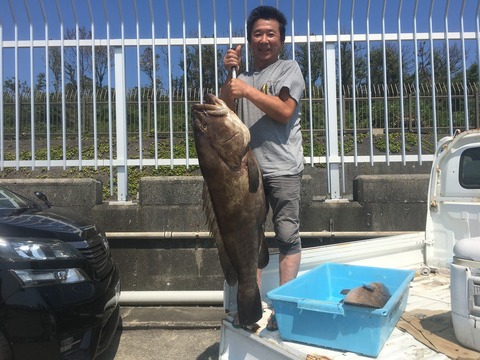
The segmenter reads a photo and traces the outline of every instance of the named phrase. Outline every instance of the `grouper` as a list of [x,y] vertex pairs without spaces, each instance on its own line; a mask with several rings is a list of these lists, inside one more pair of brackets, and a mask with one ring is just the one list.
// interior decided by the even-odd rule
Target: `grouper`
[[266,202],[261,171],[255,155],[249,145],[250,139],[249,129],[223,101],[209,93],[202,104],[193,105],[193,126],[195,143],[201,172],[204,179],[203,200],[209,229],[216,242],[220,263],[227,283],[233,287],[238,281],[237,302],[238,318],[241,326],[252,325],[262,317],[261,297],[257,282],[257,268],[264,268],[268,263],[269,255],[264,236],[264,226],[268,209]]

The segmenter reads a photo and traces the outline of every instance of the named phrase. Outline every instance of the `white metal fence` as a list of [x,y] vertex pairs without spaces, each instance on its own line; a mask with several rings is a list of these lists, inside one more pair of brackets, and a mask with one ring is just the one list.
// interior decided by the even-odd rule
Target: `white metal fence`
[[[41,168],[107,168],[110,175],[110,190],[120,202],[128,199],[128,173],[132,167],[192,167],[198,165],[191,137],[190,106],[208,91],[216,93],[225,77],[222,61],[224,52],[235,43],[243,45],[245,60],[250,58],[245,36],[247,15],[256,5],[272,5],[283,11],[288,19],[284,56],[299,61],[306,81],[302,120],[306,164],[327,164],[329,198],[339,199],[345,190],[344,167],[350,163],[430,162],[439,137],[453,133],[455,129],[468,129],[479,125],[480,4],[478,0],[345,0],[237,1],[163,0],[101,0],[10,0],[0,2],[0,94],[0,169]],[[247,70],[251,63],[244,61]]]

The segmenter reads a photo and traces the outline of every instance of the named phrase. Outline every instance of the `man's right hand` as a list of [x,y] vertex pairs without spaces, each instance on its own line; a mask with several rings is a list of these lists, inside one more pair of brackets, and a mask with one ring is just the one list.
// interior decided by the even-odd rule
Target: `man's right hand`
[[239,71],[241,63],[241,50],[242,46],[240,45],[235,46],[237,47],[227,50],[227,51],[224,58],[224,65],[226,69],[230,72],[233,68],[235,68],[237,72]]

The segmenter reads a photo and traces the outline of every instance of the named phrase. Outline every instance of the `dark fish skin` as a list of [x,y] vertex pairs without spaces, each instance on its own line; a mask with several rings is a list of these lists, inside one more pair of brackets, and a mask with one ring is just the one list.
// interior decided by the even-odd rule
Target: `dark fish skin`
[[391,295],[387,287],[383,284],[379,282],[371,282],[373,283],[363,285],[355,288],[349,291],[344,299],[344,303],[346,304],[369,307],[374,308],[383,308],[388,301],[390,299]]
[[192,106],[194,138],[200,167],[204,180],[204,208],[207,215],[210,231],[215,239],[222,269],[227,282],[231,287],[238,282],[237,303],[239,321],[242,326],[254,324],[262,317],[261,299],[257,281],[257,268],[264,268],[268,263],[268,250],[264,237],[264,228],[267,212],[267,207],[260,168],[252,150],[249,146],[250,132],[234,112],[229,109],[223,101],[209,93],[202,104],[197,104]]

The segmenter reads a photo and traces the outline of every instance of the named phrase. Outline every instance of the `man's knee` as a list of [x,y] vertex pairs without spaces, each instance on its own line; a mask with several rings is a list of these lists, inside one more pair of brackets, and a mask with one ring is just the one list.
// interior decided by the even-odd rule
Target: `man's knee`
[[295,238],[297,239],[291,241],[285,242],[283,242],[278,239],[277,238],[277,242],[280,254],[285,255],[291,255],[296,254],[301,252],[301,241],[300,237]]

